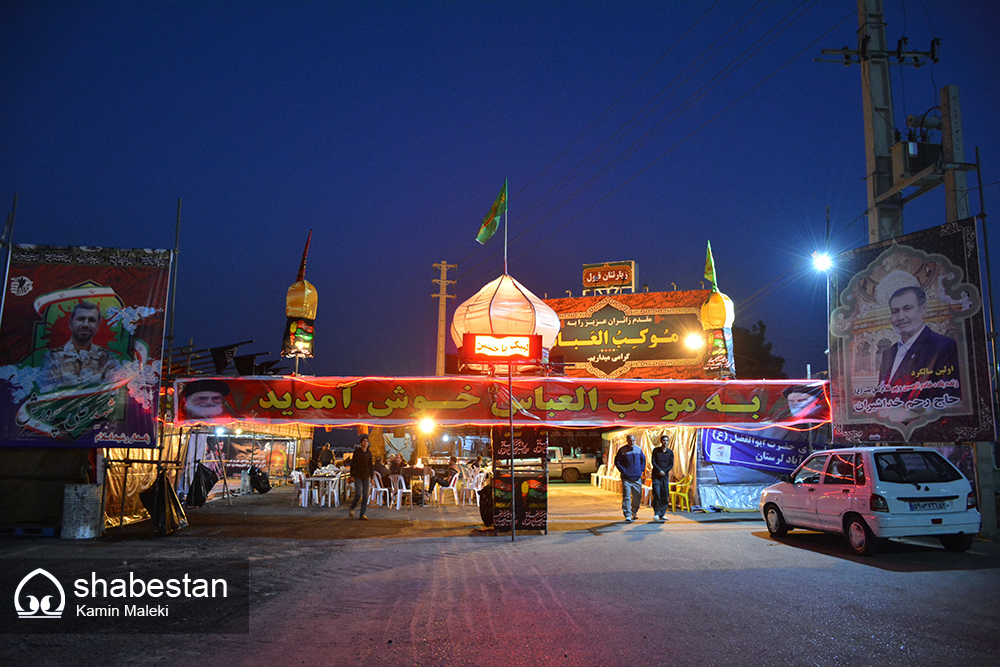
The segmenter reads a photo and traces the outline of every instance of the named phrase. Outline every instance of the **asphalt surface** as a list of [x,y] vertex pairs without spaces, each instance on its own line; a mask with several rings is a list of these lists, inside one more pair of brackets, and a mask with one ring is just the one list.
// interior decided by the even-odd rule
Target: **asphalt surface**
[[1,558],[246,558],[250,559],[250,634],[96,635],[0,635],[3,665],[644,665],[993,665],[1000,618],[1000,547],[980,539],[966,554],[949,554],[930,541],[891,542],[870,559],[851,556],[840,537],[797,531],[780,541],[772,540],[756,515],[678,513],[657,524],[646,507],[633,525],[622,522],[619,497],[583,483],[550,486],[550,533],[491,534],[482,527],[477,507],[448,505],[403,509],[371,508],[369,522],[348,518],[346,508],[295,507],[290,488],[280,487],[265,495],[217,501],[189,512],[190,526],[167,537],[150,538],[148,523],[130,526],[97,540],[70,542],[51,538],[7,539],[0,543]]

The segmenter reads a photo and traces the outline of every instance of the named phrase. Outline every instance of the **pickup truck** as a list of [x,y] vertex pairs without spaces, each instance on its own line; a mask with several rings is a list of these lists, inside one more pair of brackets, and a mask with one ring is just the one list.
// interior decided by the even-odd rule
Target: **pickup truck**
[[577,458],[564,456],[561,447],[548,447],[548,460],[549,477],[560,477],[565,483],[572,483],[578,481],[582,474],[596,473],[598,467],[596,458],[589,456]]

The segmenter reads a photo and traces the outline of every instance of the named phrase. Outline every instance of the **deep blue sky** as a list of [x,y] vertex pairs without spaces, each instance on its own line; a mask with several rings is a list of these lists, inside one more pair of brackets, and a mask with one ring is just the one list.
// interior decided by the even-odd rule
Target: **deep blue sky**
[[[762,320],[790,375],[826,369],[822,278],[805,270],[803,259],[822,244],[829,205],[835,246],[841,250],[867,244],[860,68],[813,62],[823,48],[856,47],[856,3],[852,0],[761,3],[725,1],[709,10],[709,2],[57,2],[7,0],[0,7],[0,211],[19,196],[14,243],[172,248],[177,198],[183,199],[176,323],[176,340],[206,347],[256,338],[243,352],[270,351],[261,361],[278,359],[286,288],[294,281],[308,229],[315,230],[306,277],[319,289],[316,353],[300,370],[317,375],[434,374],[437,310],[434,262],[457,263],[459,303],[502,272],[502,236],[481,247],[473,237],[506,176],[510,183],[510,273],[539,296],[580,295],[582,263],[634,259],[649,290],[700,289],[706,241],[711,240],[721,289],[733,298],[740,327]],[[906,34],[911,49],[926,50],[933,35],[943,39],[941,63],[921,68],[893,68],[896,125],[937,105],[940,86],[959,85],[969,161],[981,146],[987,212],[995,211],[1000,178],[999,2],[886,1],[889,43]],[[906,206],[905,230],[916,231],[944,222],[943,188]],[[754,54],[724,79],[715,78],[749,50]],[[1000,231],[992,241],[994,272],[1000,272]],[[618,130],[637,122],[624,139]]]

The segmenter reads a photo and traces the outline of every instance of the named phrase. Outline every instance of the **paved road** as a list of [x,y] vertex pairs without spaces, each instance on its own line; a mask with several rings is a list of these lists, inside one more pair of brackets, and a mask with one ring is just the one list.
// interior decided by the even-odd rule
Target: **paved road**
[[192,526],[166,538],[149,539],[144,529],[80,544],[48,539],[6,541],[0,545],[0,558],[107,556],[126,558],[250,557],[251,564],[250,635],[88,636],[0,636],[4,665],[452,665],[926,665],[993,665],[1000,618],[1000,548],[980,540],[968,554],[951,554],[930,543],[892,543],[868,560],[850,556],[839,538],[797,531],[781,542],[770,540],[761,521],[742,515],[673,515],[668,523],[621,523],[617,497],[584,484],[552,486],[550,535],[491,536],[479,530],[476,508],[447,506],[403,510],[373,509],[369,523],[347,519],[345,508],[295,508],[287,489],[191,511]]

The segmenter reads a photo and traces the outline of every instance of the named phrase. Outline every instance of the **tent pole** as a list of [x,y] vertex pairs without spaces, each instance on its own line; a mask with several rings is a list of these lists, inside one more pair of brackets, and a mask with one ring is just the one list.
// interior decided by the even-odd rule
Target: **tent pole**
[[512,543],[515,538],[516,510],[515,478],[514,471],[514,448],[513,423],[514,401],[512,390],[512,363],[508,360],[508,381],[509,403],[509,433],[510,455],[511,491],[511,531]]

